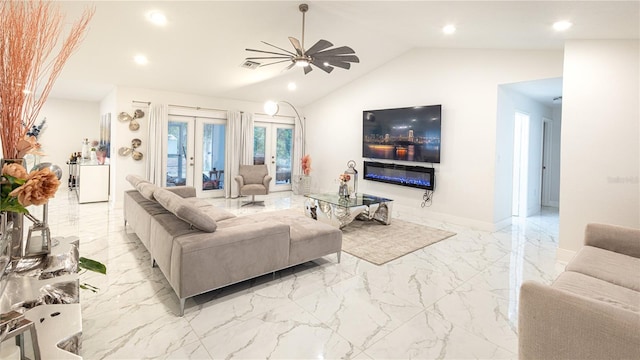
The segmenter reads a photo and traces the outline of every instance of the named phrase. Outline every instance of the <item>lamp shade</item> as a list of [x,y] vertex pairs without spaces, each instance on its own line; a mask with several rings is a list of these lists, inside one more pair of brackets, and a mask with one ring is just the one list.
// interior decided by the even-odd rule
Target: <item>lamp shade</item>
[[264,110],[267,115],[272,116],[273,116],[278,112],[279,108],[277,103],[273,101],[266,101],[264,105]]

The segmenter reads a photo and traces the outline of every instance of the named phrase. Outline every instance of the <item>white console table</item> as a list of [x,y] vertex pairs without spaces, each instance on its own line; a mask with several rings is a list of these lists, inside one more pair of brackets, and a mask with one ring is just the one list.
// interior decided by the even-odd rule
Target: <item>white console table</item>
[[101,165],[88,162],[84,162],[79,164],[77,187],[76,189],[79,203],[101,202],[109,200],[109,176],[110,166],[107,164]]

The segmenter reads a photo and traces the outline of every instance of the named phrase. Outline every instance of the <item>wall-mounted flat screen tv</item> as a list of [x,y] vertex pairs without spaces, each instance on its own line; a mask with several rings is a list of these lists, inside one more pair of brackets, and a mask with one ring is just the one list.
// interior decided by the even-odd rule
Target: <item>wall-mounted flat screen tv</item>
[[376,110],[363,110],[363,158],[369,158],[434,163],[440,163],[441,131],[441,105],[432,105],[428,106],[421,106]]

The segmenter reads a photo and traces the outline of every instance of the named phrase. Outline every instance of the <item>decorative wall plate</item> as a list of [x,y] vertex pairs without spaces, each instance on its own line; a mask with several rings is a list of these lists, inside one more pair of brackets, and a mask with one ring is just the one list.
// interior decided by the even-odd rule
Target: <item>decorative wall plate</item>
[[134,160],[138,161],[142,160],[143,156],[143,154],[135,149],[141,146],[142,142],[139,138],[134,138],[131,142],[131,147],[122,147],[118,150],[118,154],[121,156],[127,156],[131,155],[131,156]]
[[132,116],[125,112],[121,112],[118,116],[118,120],[122,122],[129,122],[129,128],[131,131],[135,131],[139,130],[140,126],[139,122],[136,120],[145,116],[145,114],[142,110],[138,109],[137,108],[134,112],[133,116]]

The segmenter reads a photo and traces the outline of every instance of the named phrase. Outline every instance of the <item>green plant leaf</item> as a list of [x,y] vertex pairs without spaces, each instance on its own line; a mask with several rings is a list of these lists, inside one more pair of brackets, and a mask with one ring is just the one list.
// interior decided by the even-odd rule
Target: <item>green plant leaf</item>
[[98,290],[100,289],[96,287],[86,283],[83,283],[79,285],[80,288],[86,290],[93,291],[91,292],[97,293],[97,289]]
[[105,265],[100,262],[90,259],[84,257],[80,257],[79,260],[79,267],[83,269],[103,274],[107,274],[106,273],[107,270]]

